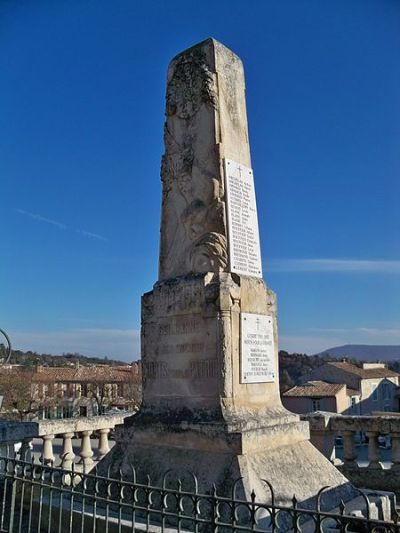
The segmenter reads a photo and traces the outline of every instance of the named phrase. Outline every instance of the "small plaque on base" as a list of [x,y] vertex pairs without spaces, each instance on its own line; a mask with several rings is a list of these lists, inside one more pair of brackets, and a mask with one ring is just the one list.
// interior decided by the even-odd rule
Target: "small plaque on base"
[[253,383],[276,382],[275,350],[274,345],[273,322],[272,316],[246,313],[241,313],[241,344],[240,359],[241,363],[240,378],[240,383]]

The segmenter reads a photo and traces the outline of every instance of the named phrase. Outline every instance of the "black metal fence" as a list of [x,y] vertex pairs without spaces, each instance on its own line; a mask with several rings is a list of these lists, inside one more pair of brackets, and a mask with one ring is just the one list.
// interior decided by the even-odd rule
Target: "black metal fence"
[[269,503],[257,502],[254,492],[248,502],[237,497],[237,486],[233,487],[229,497],[219,495],[214,487],[208,494],[199,492],[196,476],[191,476],[194,490],[187,490],[179,479],[172,482],[171,472],[166,475],[161,486],[153,486],[148,478],[146,483],[138,482],[134,468],[128,475],[121,472],[115,477],[99,475],[96,470],[85,474],[74,469],[70,471],[51,466],[26,462],[11,458],[0,458],[0,532],[24,532],[115,533],[143,531],[164,533],[171,531],[200,533],[205,532],[229,533],[234,532],[326,532],[330,531],[379,532],[400,532],[400,527],[396,522],[383,522],[370,517],[366,498],[367,516],[350,516],[342,503],[338,514],[321,511],[319,494],[314,510],[302,509],[294,497],[290,507],[277,505],[272,486],[267,482],[271,495]]

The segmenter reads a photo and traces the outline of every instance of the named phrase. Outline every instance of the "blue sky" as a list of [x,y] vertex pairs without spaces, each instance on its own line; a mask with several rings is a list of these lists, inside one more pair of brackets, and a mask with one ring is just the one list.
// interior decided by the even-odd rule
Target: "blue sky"
[[280,348],[311,353],[342,343],[400,344],[400,62],[400,3],[395,0],[263,0],[246,2],[234,0],[170,1],[97,0],[19,1],[4,0],[0,4],[0,180],[2,200],[0,206],[0,326],[8,331],[16,348],[58,353],[69,351],[135,360],[139,355],[140,295],[150,290],[157,277],[161,185],[159,175],[162,141],[166,68],[170,59],[178,52],[212,35],[236,52],[245,62],[248,114],[265,280],[278,294]]

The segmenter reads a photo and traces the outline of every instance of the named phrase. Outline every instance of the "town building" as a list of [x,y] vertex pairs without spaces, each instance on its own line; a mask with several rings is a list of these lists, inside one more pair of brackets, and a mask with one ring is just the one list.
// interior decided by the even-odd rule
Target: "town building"
[[359,414],[360,399],[360,395],[359,391],[349,388],[344,384],[329,383],[324,381],[310,381],[302,385],[292,387],[282,395],[282,404],[290,411],[300,414],[318,411],[324,411],[354,415]]
[[115,366],[109,365],[93,365],[87,366],[77,365],[65,367],[53,367],[37,366],[33,369],[17,365],[8,365],[3,371],[6,375],[6,380],[0,383],[8,411],[17,410],[25,414],[24,418],[35,419],[71,418],[81,416],[89,416],[101,414],[112,409],[127,410],[136,410],[141,400],[141,374],[139,362],[128,365]]
[[[360,367],[345,361],[341,362],[329,362],[313,370],[306,376],[305,383],[300,387],[294,387],[283,394],[283,402],[288,409],[298,413],[320,410],[349,414],[369,415],[375,412],[399,412],[399,374],[389,369],[382,363],[365,363]],[[345,385],[345,389],[334,392],[328,385]],[[346,405],[345,395],[347,398],[347,407]]]

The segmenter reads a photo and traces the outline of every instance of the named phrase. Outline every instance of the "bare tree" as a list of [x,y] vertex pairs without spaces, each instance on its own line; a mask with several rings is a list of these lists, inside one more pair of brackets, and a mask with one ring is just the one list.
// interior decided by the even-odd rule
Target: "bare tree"
[[17,411],[20,421],[32,419],[37,410],[32,383],[32,371],[22,370],[18,372],[14,370],[0,367],[0,392],[3,396],[3,402],[2,409],[12,416]]
[[133,376],[133,379],[128,383],[124,385],[124,397],[127,401],[127,405],[131,410],[136,411],[139,409],[142,402],[142,384],[140,376]]
[[[114,381],[112,377],[108,376],[106,372],[98,372],[96,376],[90,379],[88,386],[88,396],[91,396],[96,402],[99,414],[103,414],[106,408],[120,400],[125,406],[133,410],[137,410],[141,403],[142,395],[140,374],[127,370],[126,375],[127,379],[123,381]],[[115,389],[117,389],[117,394]]]

